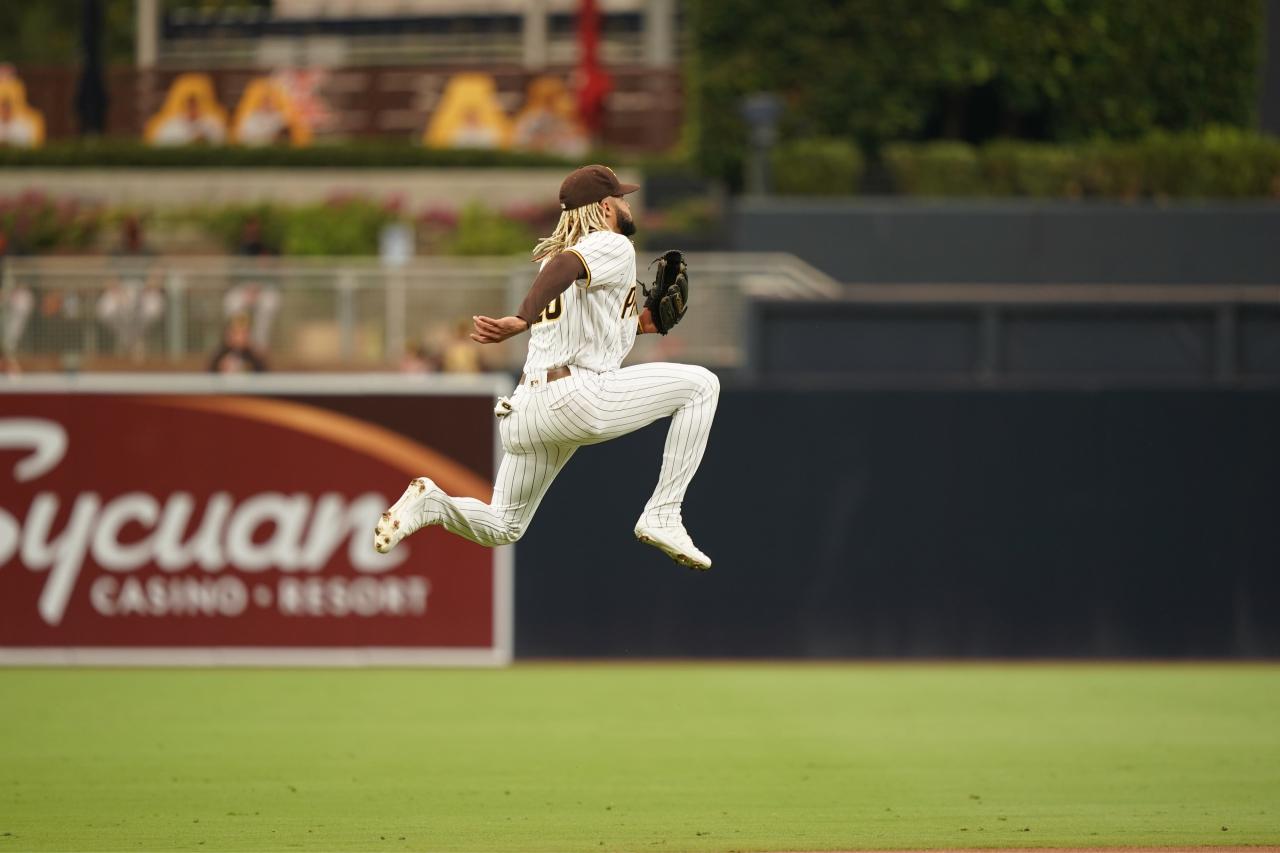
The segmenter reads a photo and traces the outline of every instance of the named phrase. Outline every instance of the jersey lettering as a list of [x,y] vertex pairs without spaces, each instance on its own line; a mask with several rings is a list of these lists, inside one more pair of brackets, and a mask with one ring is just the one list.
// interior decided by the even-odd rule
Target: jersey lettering
[[634,247],[626,237],[615,232],[597,231],[589,234],[569,249],[582,259],[586,278],[570,286],[549,303],[531,329],[526,366],[527,374],[571,364],[595,373],[618,369],[634,343],[638,328],[634,318],[638,311],[638,295]]
[[563,293],[554,298],[543,311],[541,316],[541,320],[547,322],[558,320],[562,316],[564,305]]

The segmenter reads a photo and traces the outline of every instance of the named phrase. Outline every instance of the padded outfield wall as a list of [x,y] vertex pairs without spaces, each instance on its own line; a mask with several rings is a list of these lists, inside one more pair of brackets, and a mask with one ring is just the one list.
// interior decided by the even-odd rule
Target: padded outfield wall
[[516,651],[518,656],[816,656],[820,657],[1047,656],[1133,657],[1276,656],[1280,645],[1280,391],[1145,390],[1033,391],[736,390],[726,387],[704,463],[687,498],[685,520],[697,543],[716,561],[709,574],[694,575],[631,540],[631,527],[656,477],[664,426],[579,452],[557,479],[518,551]]
[[378,515],[413,475],[429,474],[452,492],[487,497],[494,461],[492,399],[511,388],[510,378],[267,376],[233,381],[201,376],[23,378],[0,395],[0,663],[499,663],[517,657],[1245,657],[1280,656],[1280,388],[842,390],[771,379],[749,388],[727,380],[705,460],[686,501],[685,518],[696,540],[716,561],[710,573],[693,573],[633,539],[632,527],[657,477],[666,423],[578,452],[554,483],[525,538],[513,548],[486,550],[438,530],[417,534],[385,560],[372,552],[369,534]]

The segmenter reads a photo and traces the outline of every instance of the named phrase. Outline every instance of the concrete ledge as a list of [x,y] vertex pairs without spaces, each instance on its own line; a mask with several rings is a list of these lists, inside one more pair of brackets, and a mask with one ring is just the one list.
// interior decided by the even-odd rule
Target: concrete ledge
[[1280,283],[1280,204],[1275,201],[1143,203],[1013,200],[931,200],[886,198],[838,200],[794,199],[742,200],[731,212],[731,247],[756,251],[790,251],[840,281],[850,283],[1006,283],[1261,284]]
[[[221,169],[115,168],[109,169],[0,169],[0,196],[14,195],[28,190],[119,205],[137,205],[160,208],[267,201],[285,204],[302,204],[322,201],[335,195],[355,194],[375,199],[398,198],[411,210],[437,206],[454,208],[476,200],[493,207],[514,204],[555,205],[560,183],[566,173],[563,169]],[[623,169],[620,179],[640,184],[640,174]]]

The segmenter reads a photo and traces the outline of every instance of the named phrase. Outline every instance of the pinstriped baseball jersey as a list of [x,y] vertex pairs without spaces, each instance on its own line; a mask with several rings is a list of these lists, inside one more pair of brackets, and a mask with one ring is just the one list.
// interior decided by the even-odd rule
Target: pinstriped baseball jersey
[[[384,553],[419,528],[435,524],[482,546],[508,545],[520,539],[558,473],[579,448],[625,435],[667,416],[671,418],[656,486],[634,527],[637,540],[657,547],[683,565],[706,570],[712,563],[693,543],[683,525],[682,503],[703,456],[718,403],[719,380],[703,366],[650,362],[621,369],[621,359],[632,349],[638,330],[636,262],[632,243],[619,233],[595,231],[569,249],[582,259],[588,276],[556,297],[532,326],[524,377],[509,398],[500,396],[494,409],[504,454],[497,473],[491,501],[447,495],[428,478],[415,479],[375,527],[375,549]],[[560,366],[574,366],[568,374],[540,381],[533,375]],[[537,288],[539,300],[547,291]]]
[[580,256],[587,271],[587,279],[576,282],[550,303],[537,323],[532,326],[524,372],[530,374],[571,364],[595,372],[616,370],[634,345],[638,328],[635,249],[629,239],[613,231],[594,231],[568,250]]

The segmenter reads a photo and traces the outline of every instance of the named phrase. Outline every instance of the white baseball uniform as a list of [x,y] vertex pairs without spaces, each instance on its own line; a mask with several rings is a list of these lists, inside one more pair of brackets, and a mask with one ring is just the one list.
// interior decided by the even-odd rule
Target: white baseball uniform
[[[520,539],[555,476],[579,447],[623,436],[666,416],[672,416],[656,489],[645,507],[638,524],[660,528],[682,525],[681,506],[686,491],[704,453],[718,400],[719,382],[713,373],[699,366],[657,362],[624,368],[620,364],[636,340],[639,313],[635,250],[628,238],[610,231],[595,231],[569,249],[581,258],[588,277],[570,286],[543,311],[541,321],[532,325],[523,383],[496,407],[504,456],[498,470],[492,502],[448,496],[436,489],[425,502],[426,524],[440,524],[453,533],[488,547],[512,543]],[[547,371],[568,366],[571,375],[548,382]]]

